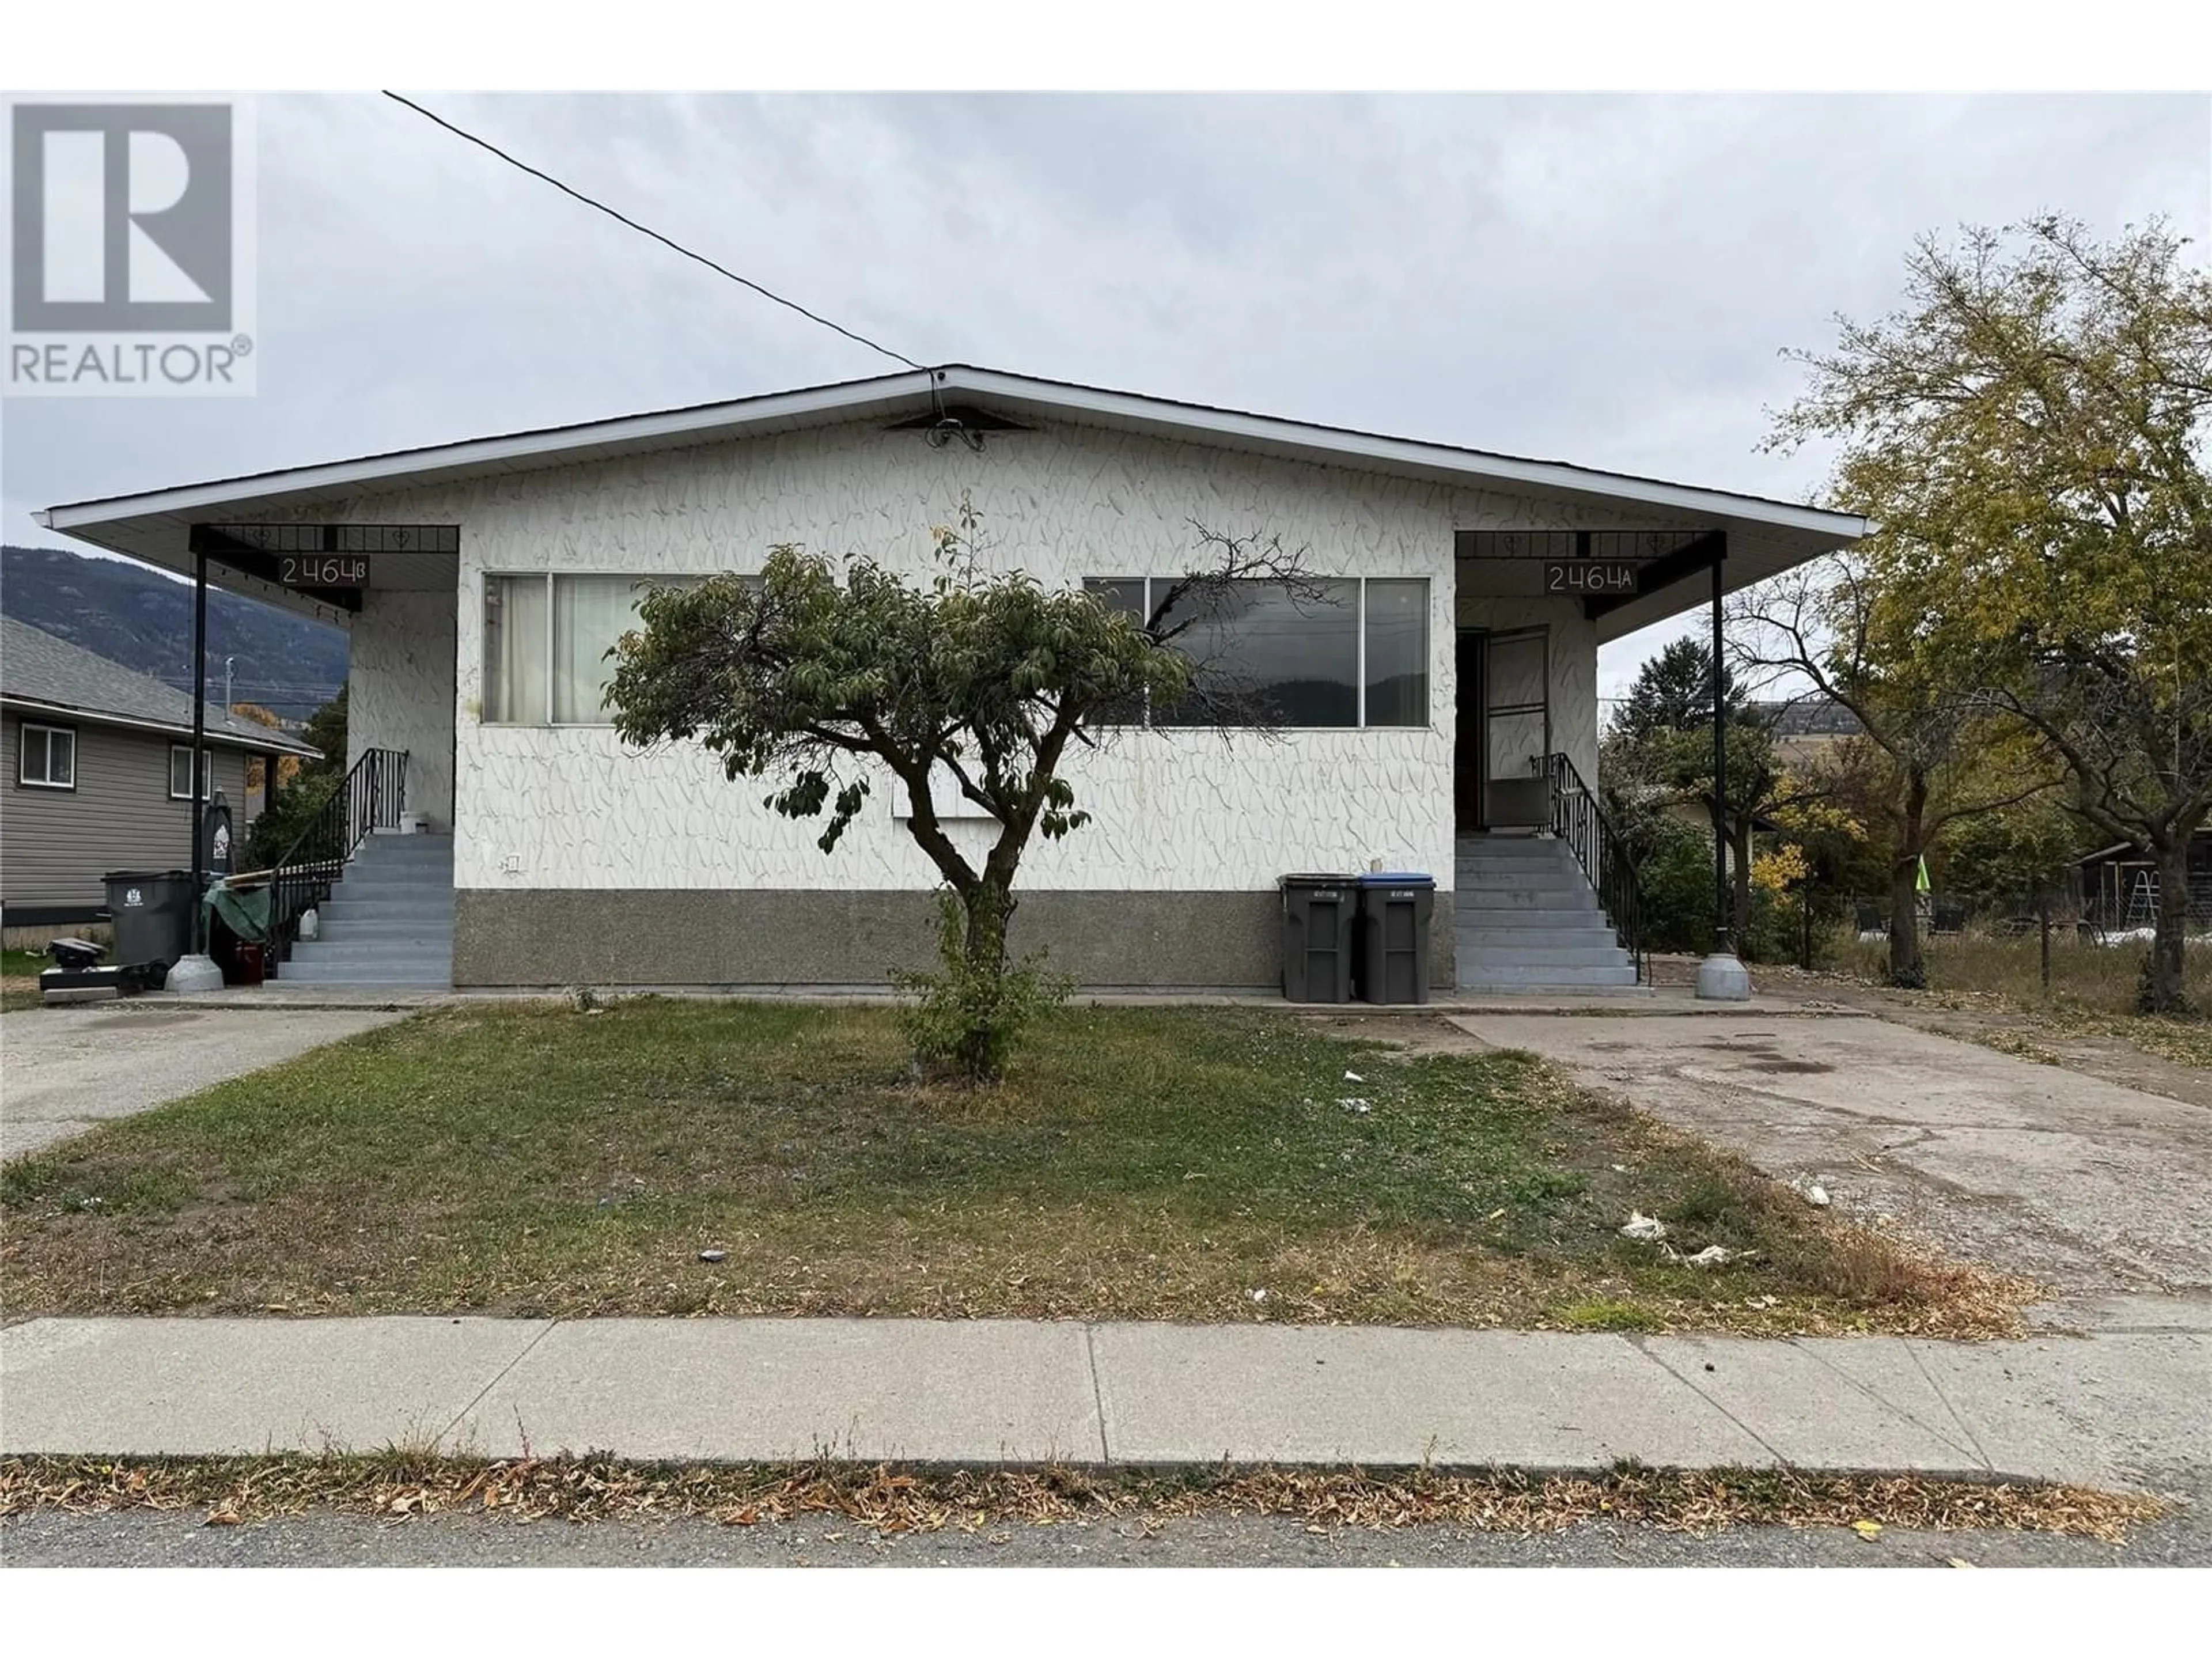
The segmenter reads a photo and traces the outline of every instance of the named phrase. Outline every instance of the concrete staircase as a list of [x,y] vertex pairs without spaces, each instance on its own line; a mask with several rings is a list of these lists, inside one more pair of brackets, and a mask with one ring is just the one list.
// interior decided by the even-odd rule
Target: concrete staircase
[[1552,836],[1492,834],[1460,836],[1457,844],[1453,915],[1460,992],[1638,993],[1634,959],[1621,945],[1567,843]]
[[379,833],[366,837],[319,912],[319,939],[295,943],[278,976],[282,983],[355,988],[448,988],[452,978],[454,904],[451,835]]

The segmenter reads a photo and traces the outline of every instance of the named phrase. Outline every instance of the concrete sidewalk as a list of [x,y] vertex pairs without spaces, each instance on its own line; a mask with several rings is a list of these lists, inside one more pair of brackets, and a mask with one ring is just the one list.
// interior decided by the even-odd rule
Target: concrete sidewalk
[[0,1329],[0,1453],[206,1455],[423,1445],[486,1456],[594,1451],[646,1460],[889,1459],[975,1462],[1436,1464],[1598,1470],[1630,1457],[1654,1466],[1784,1465],[1829,1471],[1908,1471],[2135,1486],[2174,1468],[2212,1467],[2212,1328],[2197,1308],[2184,1325],[1989,1345],[1880,1338],[1796,1340],[1343,1328],[883,1320],[41,1319]]

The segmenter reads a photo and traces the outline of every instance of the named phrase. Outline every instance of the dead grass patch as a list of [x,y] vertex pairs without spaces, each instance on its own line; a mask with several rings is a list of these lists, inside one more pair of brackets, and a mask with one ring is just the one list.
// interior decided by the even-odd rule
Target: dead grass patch
[[[1396,1051],[1289,1016],[1242,1009],[1072,1009],[1051,1022],[1011,1081],[975,1092],[915,1082],[887,1011],[638,1000],[590,1014],[544,1005],[421,1016],[91,1133],[0,1170],[0,1269],[10,1313],[501,1313],[533,1316],[749,1314],[1029,1317],[1588,1328],[1583,1304],[1622,1304],[1650,1328],[2012,1334],[2028,1285],[1929,1260],[1810,1206],[1741,1161],[1582,1090],[1527,1054]],[[1632,1209],[1665,1217],[1684,1255],[1718,1244],[1735,1258],[1720,1270],[1691,1269],[1618,1234]]]
[[394,1451],[371,1456],[149,1460],[27,1458],[0,1459],[0,1517],[49,1510],[71,1514],[202,1510],[206,1525],[237,1524],[324,1510],[390,1518],[489,1512],[523,1522],[694,1517],[744,1526],[834,1516],[887,1534],[1132,1517],[1163,1522],[1206,1515],[1275,1516],[1325,1529],[1443,1525],[1489,1532],[1545,1533],[1599,1519],[1702,1535],[1743,1525],[2043,1532],[2123,1543],[2130,1531],[2169,1515],[2172,1505],[2152,1496],[2072,1486],[1901,1477],[1827,1476],[1771,1470],[1656,1471],[1627,1464],[1600,1476],[1539,1475],[1510,1469],[1472,1473],[1225,1468],[1170,1474],[1067,1467],[1025,1471],[893,1466],[670,1466],[592,1457],[476,1461]]

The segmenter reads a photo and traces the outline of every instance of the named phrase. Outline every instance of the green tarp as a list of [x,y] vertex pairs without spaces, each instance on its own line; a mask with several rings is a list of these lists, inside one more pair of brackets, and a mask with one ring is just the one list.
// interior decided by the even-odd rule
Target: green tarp
[[267,943],[270,938],[271,890],[266,884],[235,889],[219,883],[209,888],[203,896],[202,940],[212,936],[211,921],[217,915],[237,939],[250,943]]

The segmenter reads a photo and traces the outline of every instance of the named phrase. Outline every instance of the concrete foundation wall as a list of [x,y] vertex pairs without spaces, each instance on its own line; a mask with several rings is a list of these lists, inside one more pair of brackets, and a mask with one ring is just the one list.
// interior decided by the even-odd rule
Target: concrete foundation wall
[[[456,987],[884,985],[890,969],[935,967],[935,897],[919,890],[463,890],[457,893],[453,980]],[[1048,966],[1089,987],[1276,988],[1281,984],[1279,899],[1275,892],[1038,890],[1020,895],[1011,934],[1018,954],[1045,949]],[[1430,940],[1431,988],[1439,992],[1453,984],[1451,896],[1439,892]]]

